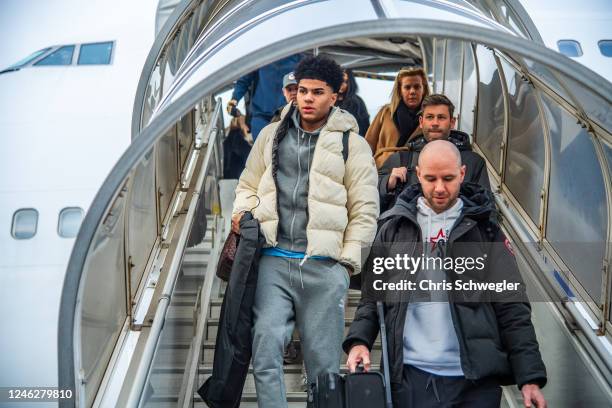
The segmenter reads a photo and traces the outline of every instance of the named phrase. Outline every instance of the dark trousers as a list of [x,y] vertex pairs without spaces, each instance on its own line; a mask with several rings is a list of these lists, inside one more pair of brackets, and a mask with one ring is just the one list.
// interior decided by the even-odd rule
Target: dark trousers
[[499,408],[501,400],[502,389],[496,379],[486,379],[474,381],[468,380],[463,377],[440,376],[429,373],[408,365],[404,365],[403,376],[401,387],[393,393],[393,408]]

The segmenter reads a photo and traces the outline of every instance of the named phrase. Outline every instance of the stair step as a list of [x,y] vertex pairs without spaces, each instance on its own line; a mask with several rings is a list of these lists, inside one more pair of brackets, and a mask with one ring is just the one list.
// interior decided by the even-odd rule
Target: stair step
[[[205,340],[210,340],[215,341],[219,324],[219,318],[209,318],[207,322]],[[348,334],[348,329],[353,319],[351,318],[344,318],[344,335]]]
[[[220,319],[221,305],[222,304],[214,305],[211,304],[209,308],[209,315],[208,317],[212,319]],[[348,318],[353,318],[357,308],[356,304],[355,306],[349,304],[345,308],[345,317]]]
[[[358,302],[361,298],[361,292],[362,291],[349,289],[348,292],[348,300],[349,302],[353,301],[357,301],[358,304]],[[221,281],[220,287],[219,290],[219,297],[223,297],[225,293],[225,290],[227,286],[227,282]]]
[[200,245],[196,247],[188,248],[185,252],[185,256],[198,255],[202,256],[206,256],[210,255],[212,248],[211,244],[212,242],[213,241],[205,242],[208,245]]
[[[149,398],[144,406],[147,408],[166,408],[174,405],[178,402],[178,398],[173,395],[154,395]],[[288,408],[304,408],[307,396],[305,392],[287,392],[286,397],[287,395]],[[257,395],[253,392],[244,392],[242,396],[240,408],[257,408]],[[209,408],[196,393],[193,399],[193,408]]]
[[[172,365],[164,366],[158,365],[153,367],[149,381],[154,395],[164,394],[167,395],[177,395],[180,388],[185,365]],[[284,365],[285,389],[290,393],[304,393],[303,368],[301,364]],[[253,369],[252,365],[249,369],[243,389],[243,401],[245,395],[251,394],[255,396],[255,379],[253,375]],[[205,381],[212,373],[212,364],[200,365],[198,369],[199,378],[201,382],[198,386]],[[340,367],[340,374],[345,374],[349,371],[343,366]],[[372,364],[372,370],[379,370],[379,364]]]
[[[194,304],[180,305],[172,304],[168,309],[166,317],[168,319],[173,319],[177,318],[186,319],[192,319],[193,317]],[[194,301],[195,303],[195,298]]]
[[[208,364],[212,364],[214,359],[215,345],[214,341],[205,341],[203,344],[202,351],[201,362],[206,365]],[[371,353],[370,358],[372,362],[376,362],[380,361],[381,357],[381,344],[379,340],[377,340],[374,345]],[[340,361],[340,366],[343,366],[346,362],[348,357],[343,351]],[[287,364],[285,367],[289,367]]]
[[178,291],[178,293],[193,292],[197,294],[198,288],[203,285],[204,280],[203,269],[201,275],[188,275],[182,274],[179,276],[175,286],[175,291]]
[[193,322],[192,318],[167,317],[165,321],[161,339],[166,344],[171,344],[191,342],[194,335]]
[[[284,379],[287,392],[304,393],[303,374],[303,366],[300,364],[284,365]],[[255,385],[252,366],[250,366],[246,379],[243,392],[247,394],[251,393],[255,394]],[[200,378],[204,381],[212,374],[212,365],[201,365],[199,369]],[[342,365],[340,369],[341,374],[345,374],[349,371]],[[377,364],[372,366],[372,370],[379,370],[379,365]]]
[[[216,298],[211,300],[209,310],[209,318],[219,319],[220,315],[220,312],[223,299],[221,298]],[[359,302],[358,299],[349,299],[346,304],[345,309],[345,315],[348,319],[348,317],[353,318]]]
[[208,264],[209,259],[205,258],[206,259],[202,259],[202,257],[198,255],[194,256],[190,256],[188,257],[186,256],[183,260],[182,266],[183,270],[186,268],[202,268],[204,273],[206,268]]
[[160,342],[156,354],[155,363],[164,366],[185,364],[187,359],[191,343],[189,342],[178,342],[169,341],[165,342]]

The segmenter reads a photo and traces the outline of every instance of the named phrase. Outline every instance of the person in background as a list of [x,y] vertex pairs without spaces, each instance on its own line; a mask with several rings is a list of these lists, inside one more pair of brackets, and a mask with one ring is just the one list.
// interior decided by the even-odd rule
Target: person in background
[[236,82],[231,98],[227,106],[227,111],[231,114],[233,109],[236,108],[237,104],[249,90],[251,94],[250,102],[247,108],[248,125],[253,139],[255,141],[259,133],[266,125],[270,123],[276,109],[285,104],[285,99],[282,93],[278,91],[282,89],[282,79],[284,75],[292,71],[301,58],[301,54],[295,54],[262,67],[257,70],[242,77]]
[[343,77],[343,81],[339,91],[336,106],[349,112],[356,118],[359,128],[359,135],[365,135],[370,125],[369,116],[366,106],[362,98],[358,94],[358,86],[353,73],[351,69],[344,69]]
[[379,169],[379,190],[381,201],[381,213],[390,208],[394,203],[396,198],[404,188],[418,182],[415,170],[419,155],[426,144],[434,140],[447,140],[455,145],[460,152],[462,161],[466,168],[465,181],[479,184],[487,190],[491,190],[489,178],[485,161],[479,154],[473,151],[467,134],[454,129],[456,124],[456,119],[454,115],[454,105],[445,95],[439,94],[425,96],[422,103],[422,113],[419,117],[419,132],[407,144],[408,149],[394,153],[387,159]]
[[[295,77],[294,72],[290,72],[284,76],[282,82],[283,86],[282,91],[284,97],[287,104],[290,103],[295,103],[297,95],[298,86]],[[270,122],[272,123],[280,120],[281,113],[285,105],[283,105],[276,110],[273,117]]]
[[394,84],[390,103],[382,107],[372,122],[365,137],[372,150],[377,167],[379,169],[389,156],[398,150],[398,147],[404,146],[409,139],[418,132],[419,124],[418,116],[423,98],[429,94],[429,90],[425,71],[421,68],[400,69],[397,75]]

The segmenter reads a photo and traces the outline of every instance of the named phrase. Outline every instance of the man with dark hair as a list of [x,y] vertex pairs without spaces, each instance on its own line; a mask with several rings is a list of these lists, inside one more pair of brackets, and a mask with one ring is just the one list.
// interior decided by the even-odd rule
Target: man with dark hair
[[[419,182],[404,190],[393,208],[381,216],[379,229],[369,258],[364,268],[362,297],[343,347],[348,355],[347,365],[352,372],[358,363],[363,363],[367,372],[370,367],[370,351],[378,334],[379,325],[375,301],[381,296],[373,291],[381,275],[373,269],[378,259],[424,259],[413,271],[399,267],[387,270],[385,276],[396,282],[409,281],[426,293],[408,290],[400,294],[389,290],[383,294],[391,381],[394,407],[445,408],[450,407],[499,408],[502,391],[500,385],[518,384],[522,392],[525,407],[546,408],[546,402],[540,389],[548,381],[531,319],[531,310],[511,247],[492,213],[496,212],[492,194],[475,183],[462,183],[466,170],[457,147],[448,141],[436,140],[425,145],[420,155],[417,168]],[[469,289],[457,290],[457,284],[494,284],[512,282],[506,290],[491,292]],[[431,289],[431,283],[442,283],[441,289]],[[443,261],[432,265],[430,259]],[[473,268],[462,268],[472,262]]]
[[361,272],[361,248],[370,244],[375,235],[378,212],[377,172],[370,149],[366,141],[356,133],[357,125],[353,116],[334,107],[342,78],[342,69],[332,60],[321,57],[310,57],[302,61],[294,71],[298,86],[297,105],[289,104],[283,109],[280,120],[265,127],[255,142],[237,186],[232,219],[232,230],[238,231],[240,218],[245,211],[251,211],[259,221],[267,243],[260,260],[257,287],[254,304],[253,351],[253,367],[259,407],[271,408],[287,406],[283,372],[283,351],[296,324],[299,330],[308,382],[314,382],[318,374],[339,371],[344,323],[344,299],[348,289],[350,274]]
[[472,150],[468,135],[463,132],[454,129],[456,122],[454,115],[454,105],[445,95],[439,94],[427,95],[423,100],[421,114],[419,120],[420,132],[410,139],[406,145],[387,159],[379,170],[379,189],[382,213],[393,206],[397,197],[405,187],[418,182],[415,171],[415,167],[420,153],[426,144],[433,140],[447,140],[454,144],[459,149],[462,161],[466,168],[465,181],[479,184],[490,191],[489,177],[484,159]]

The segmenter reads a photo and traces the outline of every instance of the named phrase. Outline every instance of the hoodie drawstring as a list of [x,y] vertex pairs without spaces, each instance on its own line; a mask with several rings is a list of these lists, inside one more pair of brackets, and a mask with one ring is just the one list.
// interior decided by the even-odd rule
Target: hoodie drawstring
[[301,288],[304,289],[303,279],[302,277],[301,262],[298,266],[300,278],[301,284]]
[[432,373],[428,378],[426,386],[426,390],[428,390],[431,384],[435,396],[437,400],[437,402],[440,402],[440,399],[437,387],[436,378]]
[[308,155],[307,170],[308,180],[309,182],[310,172],[310,161],[311,141],[312,134],[309,133],[308,150]]
[[[298,263],[298,269],[300,277],[301,288],[304,289],[304,287],[302,271],[301,267],[306,261],[309,255],[305,255],[303,259]],[[292,286],[292,276],[291,259],[288,259],[289,276],[290,280],[290,286]]]
[[308,257],[308,256],[306,253],[305,255],[301,262],[298,264],[299,268],[300,277],[302,289],[304,289],[303,279],[302,274],[301,266],[307,261]]

